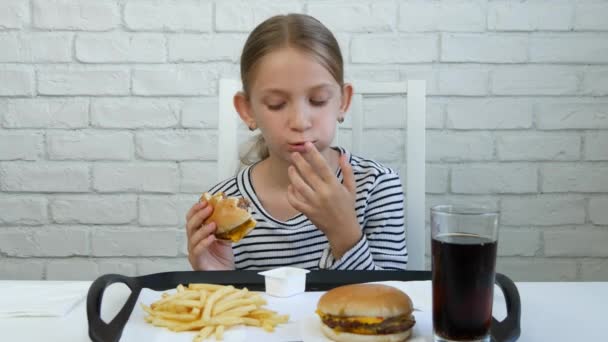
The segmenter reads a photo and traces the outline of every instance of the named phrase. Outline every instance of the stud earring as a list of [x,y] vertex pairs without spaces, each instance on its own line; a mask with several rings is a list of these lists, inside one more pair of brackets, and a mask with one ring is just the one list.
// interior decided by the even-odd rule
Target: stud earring
[[344,117],[338,117],[337,120],[339,124],[340,122],[340,124],[344,122]]
[[250,131],[252,131],[256,130],[257,126],[255,123],[251,123],[248,127]]

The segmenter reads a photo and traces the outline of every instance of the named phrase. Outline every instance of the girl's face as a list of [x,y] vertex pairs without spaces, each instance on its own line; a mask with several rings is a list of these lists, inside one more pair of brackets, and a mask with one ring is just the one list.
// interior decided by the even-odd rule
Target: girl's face
[[352,88],[348,85],[344,86],[344,91],[328,71],[311,56],[291,48],[282,48],[263,57],[255,69],[250,87],[250,96],[246,107],[251,121],[247,121],[247,116],[241,115],[246,122],[255,122],[263,134],[271,155],[290,162],[292,152],[304,152],[304,142],[312,142],[320,152],[327,157],[329,152],[328,148],[334,138],[338,116],[342,118],[349,105]]

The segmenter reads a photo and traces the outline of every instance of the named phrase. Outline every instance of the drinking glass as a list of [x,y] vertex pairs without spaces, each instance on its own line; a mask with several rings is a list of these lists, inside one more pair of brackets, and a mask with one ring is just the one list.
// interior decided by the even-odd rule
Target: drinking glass
[[492,320],[493,293],[495,278],[495,269],[498,235],[498,211],[483,207],[443,205],[432,207],[431,213],[433,312],[433,322],[434,338],[436,342],[490,341],[490,327]]

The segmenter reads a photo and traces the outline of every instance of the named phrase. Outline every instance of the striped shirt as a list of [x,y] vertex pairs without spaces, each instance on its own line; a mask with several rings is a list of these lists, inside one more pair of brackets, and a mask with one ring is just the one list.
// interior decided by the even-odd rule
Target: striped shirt
[[[223,192],[228,196],[246,197],[252,204],[252,216],[258,222],[256,227],[240,241],[233,244],[236,269],[266,269],[284,266],[290,266],[308,269],[367,270],[402,270],[406,268],[408,256],[406,248],[404,216],[404,196],[399,175],[391,169],[371,160],[352,155],[343,148],[334,148],[347,156],[352,167],[356,182],[356,213],[363,232],[361,239],[338,260],[334,259],[326,236],[305,215],[300,214],[286,221],[281,221],[274,218],[264,209],[256,194],[251,178],[251,171],[255,164],[240,170],[236,176],[219,183],[210,189],[210,193]],[[339,169],[336,176],[342,182],[342,173]]]

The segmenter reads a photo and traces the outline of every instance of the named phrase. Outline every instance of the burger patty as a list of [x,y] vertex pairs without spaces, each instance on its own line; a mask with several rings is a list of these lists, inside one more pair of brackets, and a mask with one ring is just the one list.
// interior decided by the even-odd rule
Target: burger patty
[[242,209],[248,209],[250,205],[250,202],[246,199],[242,197],[238,200],[237,206]]
[[371,335],[372,334],[390,334],[402,332],[408,330],[415,324],[415,320],[413,316],[399,316],[386,319],[379,323],[371,324],[362,322],[355,320],[349,320],[341,319],[340,316],[325,315],[322,319],[323,323],[333,329],[345,332],[358,331],[364,331]]

